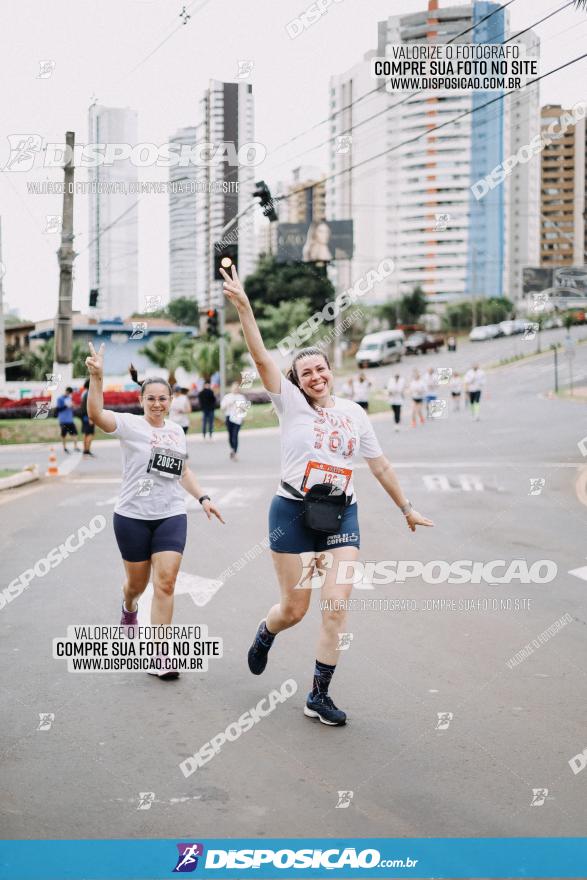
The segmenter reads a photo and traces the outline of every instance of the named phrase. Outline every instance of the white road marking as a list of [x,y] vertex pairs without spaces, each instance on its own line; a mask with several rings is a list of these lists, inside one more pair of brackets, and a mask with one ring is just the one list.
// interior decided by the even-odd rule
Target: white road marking
[[[175,596],[186,594],[190,596],[197,607],[204,607],[213,597],[224,583],[217,579],[206,578],[180,571],[176,579]],[[140,626],[150,626],[150,618],[151,604],[153,597],[153,584],[151,580],[138,602],[138,621]]]
[[586,506],[587,506],[587,466],[582,466],[578,473],[575,485],[576,494],[579,502]]
[[447,475],[441,474],[430,474],[421,476],[426,490],[431,491],[484,491],[484,484],[478,476],[473,474],[459,474],[456,478],[459,484],[451,483]]
[[571,569],[568,573],[575,576],[579,578],[587,581],[587,566],[583,566],[583,567],[572,570]]

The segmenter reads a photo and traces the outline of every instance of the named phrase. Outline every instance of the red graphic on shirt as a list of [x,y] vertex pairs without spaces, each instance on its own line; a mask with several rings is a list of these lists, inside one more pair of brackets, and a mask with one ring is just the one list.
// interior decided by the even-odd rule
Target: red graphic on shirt
[[352,458],[357,446],[358,437],[352,419],[340,414],[329,412],[324,409],[318,409],[319,416],[314,420],[314,449],[328,449],[331,453],[340,454],[342,458]]

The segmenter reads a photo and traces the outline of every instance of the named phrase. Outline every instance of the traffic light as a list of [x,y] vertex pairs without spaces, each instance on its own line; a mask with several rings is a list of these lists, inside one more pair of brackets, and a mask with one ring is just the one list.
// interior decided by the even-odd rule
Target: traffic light
[[234,243],[229,244],[225,244],[221,242],[217,242],[214,246],[214,277],[218,280],[224,280],[218,269],[223,268],[231,276],[231,265],[237,266],[238,258],[238,244]]
[[255,198],[259,198],[263,213],[272,223],[278,220],[278,216],[274,206],[273,200],[269,189],[265,181],[259,181],[254,183],[256,188],[252,195]]
[[207,309],[207,335],[211,337],[218,337],[219,333],[218,322],[218,310],[214,308]]
[[93,308],[97,307],[97,304],[99,293],[98,289],[91,289],[90,292],[89,302],[89,306]]

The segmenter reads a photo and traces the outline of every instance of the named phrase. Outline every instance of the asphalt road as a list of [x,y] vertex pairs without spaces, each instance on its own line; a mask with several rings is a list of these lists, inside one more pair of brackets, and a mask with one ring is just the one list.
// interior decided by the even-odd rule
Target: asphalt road
[[[4,524],[0,541],[5,585],[99,513],[107,517],[108,527],[0,610],[1,653],[5,671],[2,693],[4,793],[1,824],[4,838],[260,837],[577,836],[585,834],[587,772],[573,773],[568,761],[587,747],[585,720],[587,656],[586,578],[568,572],[586,565],[587,463],[577,444],[587,433],[584,403],[548,398],[552,375],[551,356],[492,371],[478,423],[465,411],[395,434],[389,414],[374,417],[377,433],[407,492],[420,511],[434,519],[435,528],[412,534],[364,464],[356,472],[364,560],[527,560],[550,560],[558,572],[550,583],[424,584],[421,579],[354,591],[355,598],[383,601],[382,606],[349,612],[350,648],[342,653],[331,691],[336,702],[349,713],[347,727],[331,729],[303,717],[302,706],[311,681],[319,621],[318,594],[302,624],[276,638],[265,675],[255,679],[246,668],[246,653],[257,624],[278,593],[268,550],[226,580],[207,602],[187,578],[176,600],[175,622],[207,625],[211,634],[224,638],[224,656],[203,673],[190,673],[169,684],[143,674],[71,674],[52,655],[52,640],[74,624],[117,624],[123,570],[109,522],[121,472],[118,443],[100,443],[96,460],[83,460],[65,477],[1,495],[0,506]],[[279,451],[277,432],[272,429],[242,435],[240,461],[230,462],[224,436],[209,444],[190,439],[191,465],[225,514],[228,524],[209,523],[200,510],[192,509],[183,572],[212,580],[267,535],[267,508],[277,483]],[[298,691],[186,780],[178,765],[290,677]],[[567,613],[573,620],[511,669],[506,661]],[[488,610],[428,610],[427,600],[486,600]],[[1,448],[0,467],[30,458],[31,450]],[[587,346],[577,348],[574,374],[587,375]],[[384,610],[391,599],[413,599],[417,610]],[[50,730],[39,730],[39,713],[53,713]],[[549,789],[543,803],[532,804],[535,789]],[[353,792],[348,807],[339,806],[339,792]]]

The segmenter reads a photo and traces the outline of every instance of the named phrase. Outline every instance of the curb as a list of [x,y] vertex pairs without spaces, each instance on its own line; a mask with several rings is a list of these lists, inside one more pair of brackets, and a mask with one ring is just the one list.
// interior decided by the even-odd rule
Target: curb
[[0,479],[0,490],[15,488],[28,483],[36,481],[40,479],[39,471],[37,465],[34,465],[11,476]]

